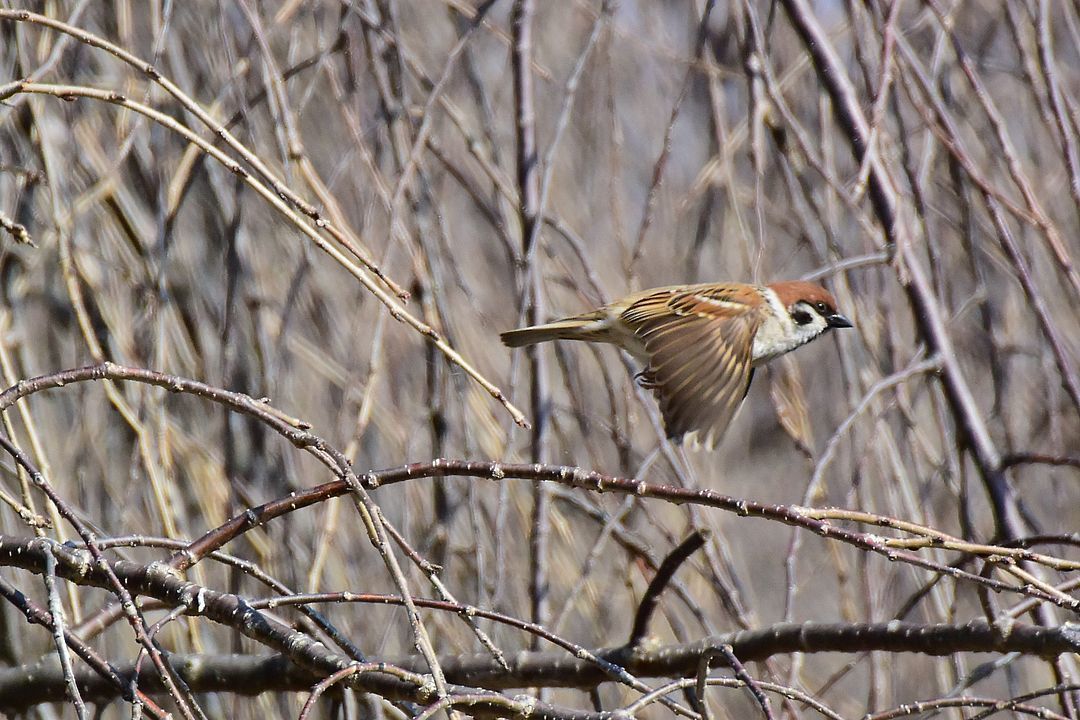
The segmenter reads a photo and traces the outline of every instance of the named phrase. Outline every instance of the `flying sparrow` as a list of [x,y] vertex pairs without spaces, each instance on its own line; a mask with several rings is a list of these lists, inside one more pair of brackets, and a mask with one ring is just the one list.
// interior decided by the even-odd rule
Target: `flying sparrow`
[[590,312],[545,324],[507,331],[499,336],[509,348],[562,339],[609,343],[622,347],[646,365],[641,374],[642,383],[656,393],[669,438],[679,440],[690,434],[707,448],[714,448],[749,388],[756,367],[809,342],[833,328],[849,328],[853,324],[836,310],[835,298],[820,285],[802,281],[783,281],[766,286],[729,282],[660,287],[633,294]]

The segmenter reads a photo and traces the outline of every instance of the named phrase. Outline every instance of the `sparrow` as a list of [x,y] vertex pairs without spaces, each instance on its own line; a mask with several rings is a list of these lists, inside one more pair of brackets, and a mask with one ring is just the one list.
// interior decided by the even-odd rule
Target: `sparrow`
[[513,348],[554,340],[578,340],[615,344],[646,365],[638,377],[656,395],[669,439],[679,442],[685,437],[712,450],[747,393],[756,367],[814,340],[834,328],[852,328],[852,322],[837,311],[834,297],[822,286],[806,281],[783,281],[766,285],[726,282],[669,286],[640,291],[581,315],[501,333],[502,343]]

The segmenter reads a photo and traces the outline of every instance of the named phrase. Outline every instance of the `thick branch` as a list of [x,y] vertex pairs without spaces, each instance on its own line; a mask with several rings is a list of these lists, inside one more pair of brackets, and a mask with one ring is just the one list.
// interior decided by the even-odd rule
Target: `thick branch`
[[[351,658],[334,653],[321,643],[254,609],[241,596],[214,591],[178,578],[169,567],[161,563],[146,565],[125,561],[110,561],[109,568],[129,593],[155,598],[172,607],[187,606],[190,614],[204,617],[235,629],[248,637],[288,656],[294,663],[319,677],[337,671],[351,664]],[[56,575],[81,585],[110,588],[110,582],[105,570],[88,562],[85,553],[63,547],[52,547],[57,562]],[[40,574],[44,571],[47,541],[31,538],[0,537],[0,565],[18,567]],[[430,689],[377,672],[354,675],[354,686],[389,696],[430,703],[435,698]]]
[[[706,638],[693,643],[632,652],[622,648],[599,651],[600,655],[642,677],[693,677],[701,658],[727,643],[743,662],[762,660],[778,654],[830,652],[858,653],[867,651],[916,652],[931,655],[945,655],[961,652],[1010,652],[1046,656],[1080,651],[1080,629],[1070,623],[1054,629],[1018,624],[1005,632],[982,621],[959,625],[923,625],[898,622],[850,625],[838,623],[782,624],[756,631],[746,631]],[[532,686],[589,688],[611,680],[596,665],[562,652],[520,652],[509,658],[511,671],[506,673],[488,654],[458,655],[439,659],[450,683],[478,686],[493,690]],[[280,655],[175,655],[170,658],[184,681],[196,692],[228,691],[247,694],[310,688],[316,677]],[[15,709],[46,701],[63,700],[64,680],[58,664],[52,662],[0,671],[0,708]],[[115,695],[117,689],[85,667],[76,668],[76,680],[88,699],[100,700]],[[425,662],[419,656],[390,663],[395,666],[423,671]],[[162,691],[157,680],[143,676],[139,687],[150,694]],[[121,677],[130,677],[132,665],[117,667]]]

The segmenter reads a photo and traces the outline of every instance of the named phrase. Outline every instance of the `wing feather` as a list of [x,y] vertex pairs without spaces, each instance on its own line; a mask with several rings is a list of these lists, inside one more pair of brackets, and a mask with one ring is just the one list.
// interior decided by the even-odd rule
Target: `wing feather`
[[753,338],[763,319],[761,306],[740,301],[738,288],[722,286],[687,286],[678,292],[665,292],[642,297],[628,307],[621,317],[633,328],[647,350],[649,361],[643,373],[645,382],[656,394],[669,436],[676,440],[692,433],[709,448],[719,440],[746,392],[750,381]]

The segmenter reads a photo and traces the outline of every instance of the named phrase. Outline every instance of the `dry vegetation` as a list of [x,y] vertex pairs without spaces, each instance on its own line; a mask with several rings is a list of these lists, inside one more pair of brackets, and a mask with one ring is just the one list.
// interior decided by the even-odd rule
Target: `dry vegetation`
[[[468,714],[588,719],[615,717],[1079,717],[1080,442],[1080,8],[1075,2],[590,0],[1,1],[0,9],[0,362],[0,447],[0,706],[16,717],[406,717]],[[634,365],[613,349],[566,343],[527,353],[503,349],[496,334],[528,319],[573,313],[634,289],[685,281],[821,277],[856,323],[761,372],[720,450],[686,455],[663,440],[653,400],[633,382]]]

